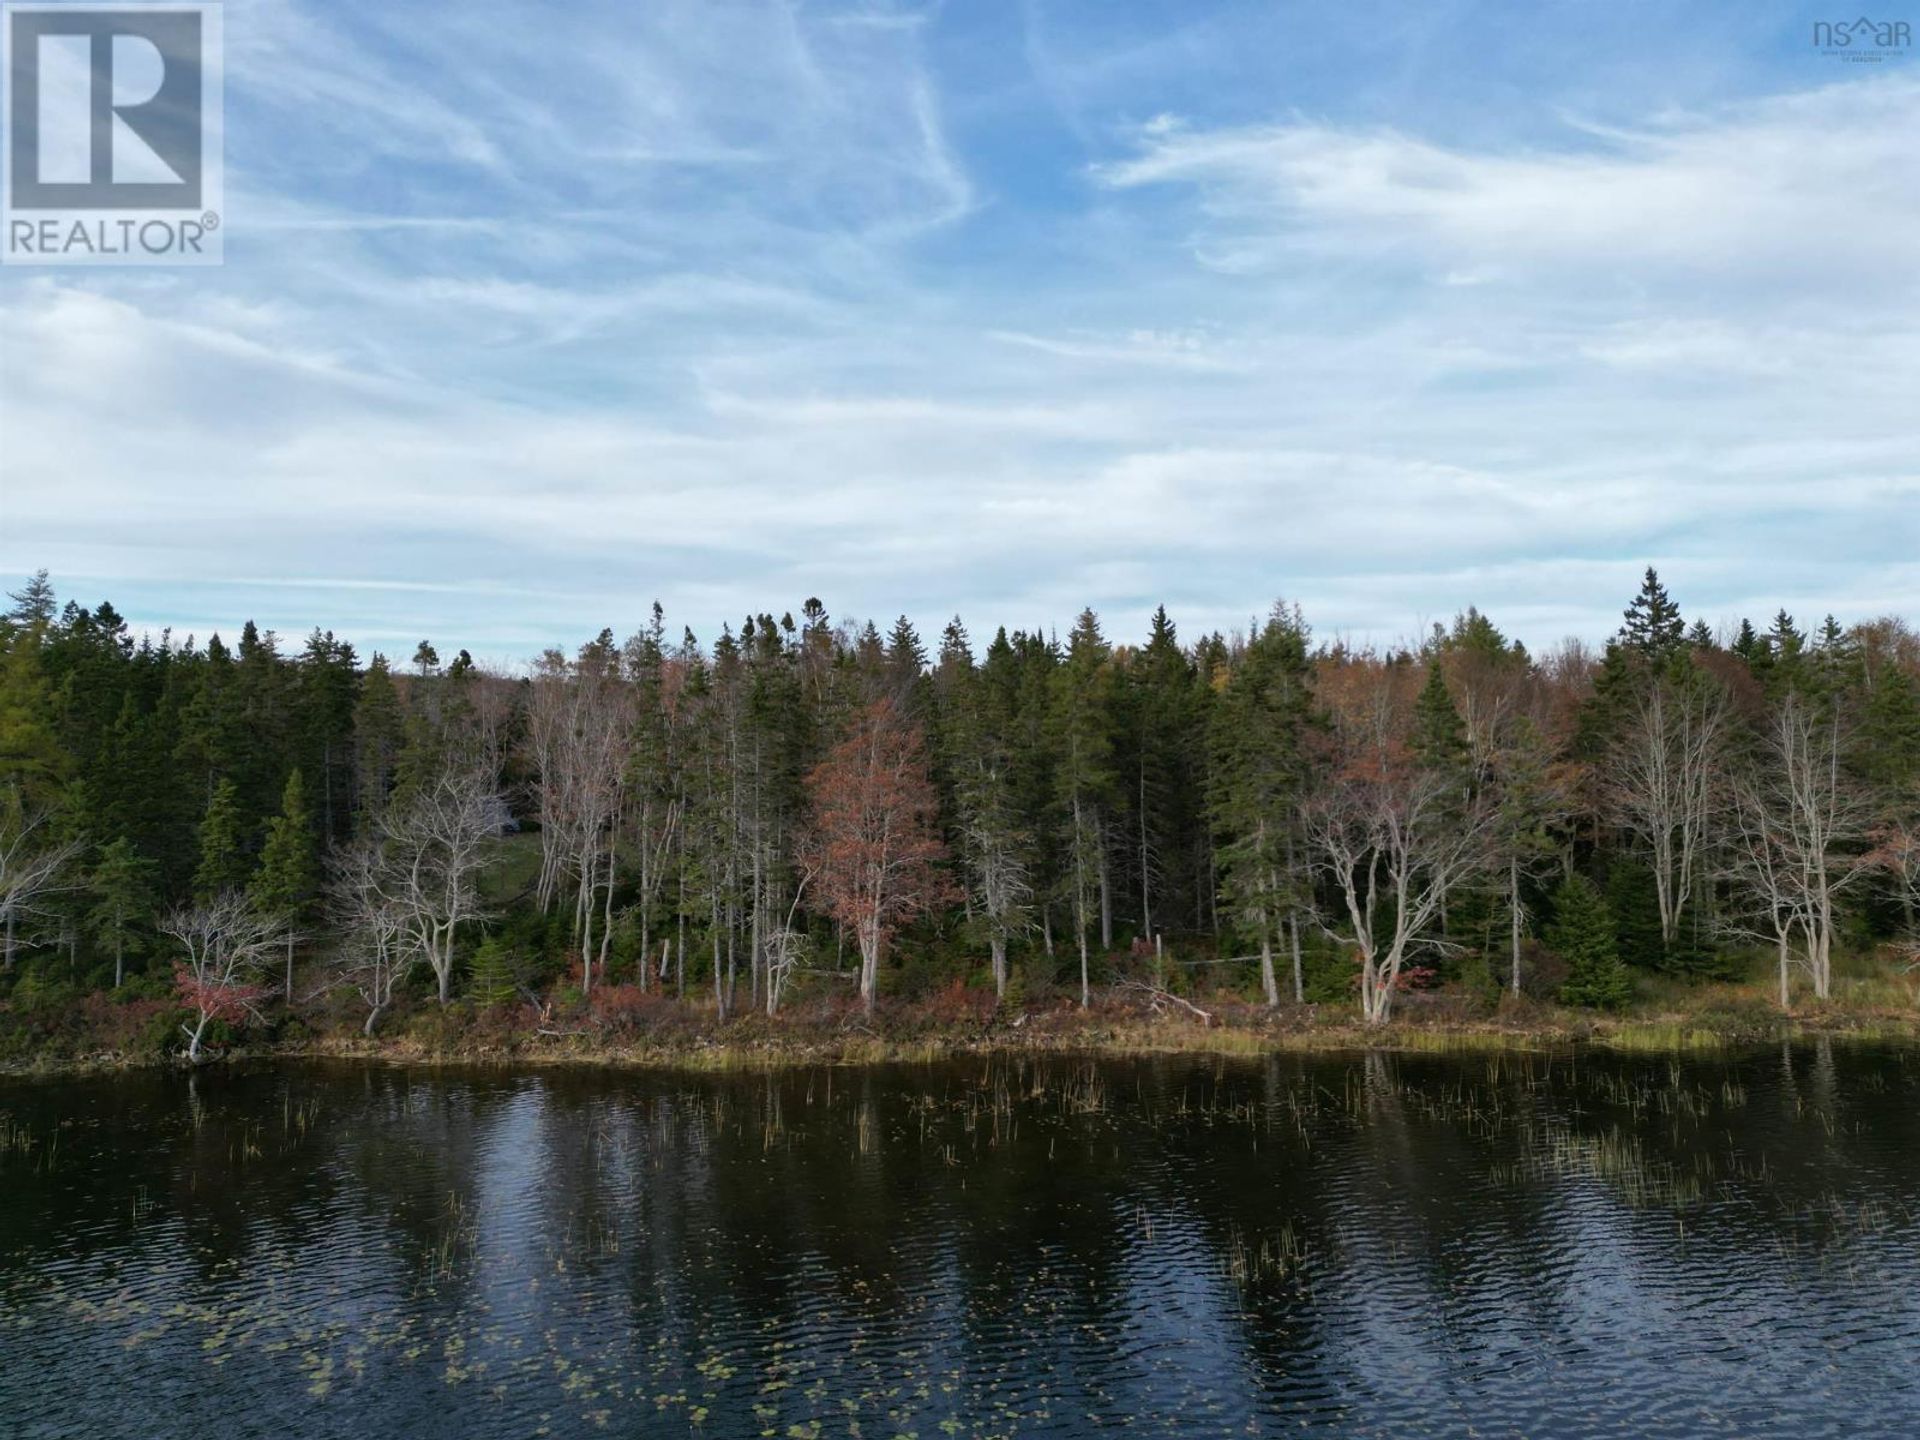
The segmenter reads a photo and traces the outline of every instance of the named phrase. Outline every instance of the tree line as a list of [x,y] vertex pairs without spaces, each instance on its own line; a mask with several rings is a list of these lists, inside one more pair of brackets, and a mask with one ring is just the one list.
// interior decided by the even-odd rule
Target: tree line
[[1140,644],[1113,643],[1090,609],[1065,634],[1001,629],[979,647],[957,617],[930,648],[912,626],[834,623],[819,601],[724,628],[711,643],[670,634],[660,607],[624,642],[612,631],[504,674],[423,643],[404,664],[315,629],[296,650],[248,622],[234,643],[134,634],[112,605],[60,604],[44,571],[16,592],[0,628],[0,882],[4,983],[164,984],[185,1011],[188,1047],[275,1004],[354,995],[368,1033],[407,995],[498,1004],[558,982],[586,1003],[612,986],[704,997],[721,1020],[749,1006],[775,1014],[796,983],[849,987],[869,1009],[884,990],[936,983],[1063,985],[1084,1006],[1108,982],[1180,988],[1168,948],[1266,1002],[1341,999],[1381,1023],[1408,992],[1439,982],[1619,1005],[1639,970],[1712,977],[1766,950],[1782,1003],[1832,994],[1836,953],[1913,944],[1920,875],[1920,637],[1898,618],[1803,629],[1787,614],[1719,636],[1683,615],[1651,568],[1616,634],[1596,651],[1574,641],[1535,657],[1473,608],[1413,644],[1378,649],[1315,639],[1299,609],[1279,604],[1243,632],[1181,640],[1163,608]]

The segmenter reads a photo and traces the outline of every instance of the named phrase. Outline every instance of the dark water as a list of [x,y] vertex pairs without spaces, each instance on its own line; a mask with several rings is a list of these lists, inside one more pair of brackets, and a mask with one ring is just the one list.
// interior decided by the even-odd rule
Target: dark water
[[1813,1047],[1722,1060],[1573,1057],[1283,1059],[1272,1063],[1007,1061],[721,1077],[589,1072],[455,1073],[312,1066],[0,1087],[0,1436],[489,1437],[586,1434],[813,1437],[1167,1435],[1920,1436],[1920,1052]]

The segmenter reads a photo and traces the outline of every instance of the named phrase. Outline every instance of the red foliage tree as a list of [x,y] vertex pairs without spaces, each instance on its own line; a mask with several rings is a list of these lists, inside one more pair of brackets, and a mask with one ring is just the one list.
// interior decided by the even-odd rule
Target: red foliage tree
[[937,796],[929,774],[921,731],[884,698],[861,712],[850,734],[807,777],[813,813],[804,855],[826,913],[855,936],[861,959],[860,992],[867,1011],[874,1009],[879,964],[887,943],[904,923],[958,897],[955,887],[939,865],[947,854],[936,830]]

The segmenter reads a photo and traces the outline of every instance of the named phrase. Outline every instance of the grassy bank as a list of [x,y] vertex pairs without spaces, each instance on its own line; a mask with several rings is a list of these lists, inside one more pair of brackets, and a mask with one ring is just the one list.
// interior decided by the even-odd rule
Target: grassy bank
[[[419,1064],[590,1064],[724,1070],[797,1064],[915,1062],[976,1053],[1195,1054],[1250,1058],[1274,1053],[1384,1050],[1461,1053],[1594,1046],[1649,1054],[1740,1047],[1825,1035],[1877,1041],[1920,1042],[1920,1011],[1911,986],[1891,975],[1843,981],[1835,998],[1782,1013],[1758,985],[1665,986],[1646,981],[1634,1006],[1613,1015],[1507,998],[1491,1004],[1446,992],[1408,996],[1388,1026],[1364,1027],[1347,1005],[1283,1005],[1273,1011],[1228,994],[1174,1002],[1158,996],[1101,995],[1085,1010],[1064,996],[996,1006],[991,996],[956,987],[919,1002],[887,1001],[871,1017],[842,999],[812,999],[772,1017],[750,1012],[719,1021],[711,1004],[615,989],[569,1006],[476,1008],[418,1003],[366,1039],[345,1010],[276,1017],[270,1024],[226,1037],[223,1059],[318,1056]],[[5,1073],[50,1075],[179,1062],[176,1013],[166,1000],[94,996],[53,1016],[0,1010]]]

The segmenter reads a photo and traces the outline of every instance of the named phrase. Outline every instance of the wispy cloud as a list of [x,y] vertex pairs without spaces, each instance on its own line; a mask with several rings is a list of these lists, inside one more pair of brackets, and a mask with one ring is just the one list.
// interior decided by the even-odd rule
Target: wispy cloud
[[[1920,88],[1900,74],[1854,79],[1815,69],[1587,121],[1578,102],[1462,136],[1443,76],[1370,86],[1351,111],[1297,102],[1308,76],[1233,6],[1168,19],[1030,7],[1021,28],[962,7],[583,3],[563,7],[253,0],[229,18],[230,252],[219,272],[0,273],[0,569],[50,567],[154,624],[335,626],[366,645],[410,646],[423,634],[498,656],[637,622],[653,598],[708,635],[727,617],[819,594],[837,612],[1044,626],[1092,602],[1125,631],[1164,599],[1187,628],[1237,625],[1284,593],[1328,631],[1392,637],[1475,602],[1533,642],[1607,630],[1648,559],[1709,619],[1786,604],[1853,615],[1920,602],[1904,517],[1920,511],[1910,398],[1920,381],[1920,197],[1909,154]],[[1431,25],[1388,28],[1381,67],[1414,78],[1437,40]],[[1613,71],[1569,78],[1583,100]]]

